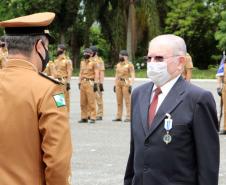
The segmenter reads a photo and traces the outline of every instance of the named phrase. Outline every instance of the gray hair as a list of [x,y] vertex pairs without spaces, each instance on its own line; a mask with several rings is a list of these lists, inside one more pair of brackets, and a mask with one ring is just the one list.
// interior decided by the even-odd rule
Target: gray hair
[[166,44],[171,46],[173,50],[175,56],[176,55],[184,55],[188,52],[187,51],[186,45],[184,39],[178,36],[171,34],[166,34],[164,35],[160,35],[151,40],[149,44],[151,44],[153,42],[164,42]]
[[43,40],[44,42],[47,38],[45,36],[41,35],[36,35],[38,36],[4,36],[4,39],[7,45],[8,50],[9,54],[22,54],[28,57],[30,57],[34,46],[38,40]]

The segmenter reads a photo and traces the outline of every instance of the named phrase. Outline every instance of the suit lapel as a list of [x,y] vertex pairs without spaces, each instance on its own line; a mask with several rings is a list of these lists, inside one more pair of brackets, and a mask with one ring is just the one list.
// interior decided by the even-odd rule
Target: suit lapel
[[146,89],[144,93],[141,93],[140,98],[139,96],[140,101],[139,106],[140,104],[140,111],[142,119],[142,124],[145,134],[146,135],[147,135],[149,131],[147,123],[148,113],[150,102],[151,94],[153,86],[153,83],[150,83],[150,84],[147,89]]
[[158,110],[154,119],[151,127],[148,132],[148,135],[146,136],[150,136],[158,127],[162,122],[165,117],[166,117],[166,113],[171,113],[183,100],[183,96],[182,96],[184,92],[185,88],[185,81],[184,81],[181,76],[172,88],[162,103]]

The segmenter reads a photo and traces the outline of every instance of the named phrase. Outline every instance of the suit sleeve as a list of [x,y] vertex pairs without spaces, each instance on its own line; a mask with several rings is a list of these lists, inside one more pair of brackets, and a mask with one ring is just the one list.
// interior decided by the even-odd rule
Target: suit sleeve
[[219,144],[218,127],[218,123],[215,102],[211,93],[205,92],[200,97],[196,105],[194,114],[193,127],[194,138],[196,147],[196,152],[198,171],[197,170],[198,178],[198,185],[218,185],[219,162]]
[[43,162],[45,165],[45,175],[46,185],[70,185],[71,165],[70,167],[72,151],[71,138],[68,118],[68,114],[65,106],[58,107],[53,97],[54,95],[63,93],[61,87],[54,84],[54,86],[49,88],[48,92],[46,93],[44,98],[41,104],[39,112],[40,117],[39,118],[39,128],[42,142],[41,147],[43,154]]
[[133,134],[132,130],[133,118],[133,101],[134,93],[132,94],[131,107],[131,134],[130,147],[130,151],[128,160],[125,174],[124,179],[124,185],[132,185],[132,182],[134,174],[134,145]]

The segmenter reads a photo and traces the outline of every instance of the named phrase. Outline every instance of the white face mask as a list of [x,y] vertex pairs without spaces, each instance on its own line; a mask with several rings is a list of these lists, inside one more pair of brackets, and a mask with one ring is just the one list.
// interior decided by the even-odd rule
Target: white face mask
[[161,86],[165,84],[166,82],[170,80],[171,76],[168,72],[167,69],[167,63],[163,62],[148,62],[147,65],[147,75],[156,86]]

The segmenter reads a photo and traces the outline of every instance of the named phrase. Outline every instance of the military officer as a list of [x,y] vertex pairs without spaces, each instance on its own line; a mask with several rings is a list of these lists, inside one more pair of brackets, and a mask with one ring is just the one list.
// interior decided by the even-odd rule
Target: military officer
[[96,46],[91,46],[90,48],[93,52],[93,54],[92,59],[97,63],[99,70],[99,72],[98,77],[99,75],[98,84],[98,89],[96,93],[97,112],[96,120],[102,120],[103,118],[103,93],[104,89],[103,87],[104,77],[105,67],[103,59],[99,56],[98,55],[98,50]]
[[122,121],[123,105],[123,99],[125,100],[126,108],[126,120],[125,118],[124,122],[130,122],[130,114],[131,98],[131,94],[132,86],[134,81],[135,75],[134,67],[132,63],[128,61],[128,54],[126,50],[121,50],[119,54],[119,62],[116,66],[115,84],[114,89],[115,94],[116,92],[117,104],[117,114],[116,119],[112,120],[115,121]]
[[182,74],[183,78],[187,81],[190,82],[192,75],[193,64],[192,59],[189,53],[187,53],[186,56],[186,62],[184,68],[184,70]]
[[48,61],[48,44],[53,41],[46,28],[54,20],[55,14],[50,12],[43,12],[0,22],[0,26],[5,28],[6,37],[5,38],[9,54],[7,60],[7,64],[0,72],[0,90],[1,94],[0,99],[0,108],[1,112],[0,121],[0,146],[1,150],[0,155],[0,185],[70,185],[70,164],[72,149],[68,115],[62,88],[58,82],[42,74]]
[[67,58],[65,51],[66,53],[66,48],[64,44],[59,44],[61,45],[58,45],[57,53],[57,57],[54,61],[56,71],[56,75],[57,79],[63,83],[65,91],[64,90],[65,95],[66,103],[68,111],[69,113],[70,111],[70,96],[69,92],[70,88],[70,81],[72,74],[72,70],[73,70],[72,66],[72,62],[68,56]]
[[[225,135],[226,133],[226,87],[224,82],[226,82],[226,60],[224,55],[221,61],[221,63],[216,75],[217,79],[217,92],[218,94],[221,98],[221,109],[223,108],[224,119],[223,123],[224,121],[223,130],[219,132],[221,133],[219,134]],[[219,120],[221,120],[221,115],[220,118]],[[222,110],[221,111],[222,113]]]
[[[80,97],[81,115],[81,119],[78,123],[84,123],[88,122],[88,116],[90,116],[90,123],[95,123],[96,117],[96,101],[95,94],[97,91],[97,85],[99,77],[99,71],[97,63],[92,59],[93,52],[90,48],[86,48],[83,53],[84,58],[81,62],[80,66],[79,81]],[[88,115],[89,113],[90,111],[90,115]]]
[[1,69],[5,66],[6,62],[6,61],[8,54],[7,48],[5,42],[1,41],[0,42],[0,69]]

